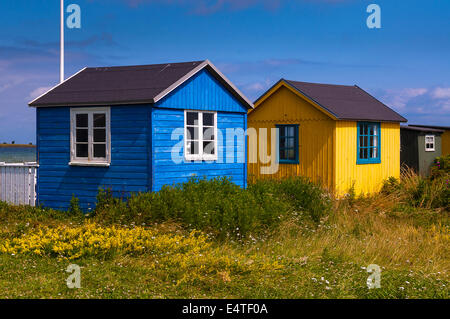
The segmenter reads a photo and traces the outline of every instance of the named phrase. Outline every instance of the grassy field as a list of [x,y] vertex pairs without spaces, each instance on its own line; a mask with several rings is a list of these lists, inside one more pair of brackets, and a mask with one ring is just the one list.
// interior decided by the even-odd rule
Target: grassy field
[[[302,211],[293,210],[272,227],[240,237],[232,236],[224,238],[205,229],[194,231],[180,219],[149,223],[107,219],[104,212],[90,218],[81,217],[73,210],[69,213],[9,206],[0,204],[0,298],[449,298],[450,242],[449,207],[430,207],[424,202],[414,205],[394,190],[363,198],[348,197],[344,200],[332,201],[330,211],[316,220],[302,217]],[[71,262],[81,266],[81,289],[68,289],[66,279],[69,275],[65,270]],[[366,269],[370,263],[381,266],[381,289],[368,289],[366,283],[369,274]]]

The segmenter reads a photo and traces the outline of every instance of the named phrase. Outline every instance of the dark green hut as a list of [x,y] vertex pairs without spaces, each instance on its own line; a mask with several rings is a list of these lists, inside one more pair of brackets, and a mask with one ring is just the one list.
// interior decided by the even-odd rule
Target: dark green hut
[[400,130],[401,134],[401,146],[400,159],[402,165],[406,165],[414,170],[419,174],[426,177],[430,172],[430,168],[433,163],[435,158],[441,156],[442,152],[441,140],[441,136],[444,131],[439,129],[429,128],[425,127],[411,126],[401,126]]

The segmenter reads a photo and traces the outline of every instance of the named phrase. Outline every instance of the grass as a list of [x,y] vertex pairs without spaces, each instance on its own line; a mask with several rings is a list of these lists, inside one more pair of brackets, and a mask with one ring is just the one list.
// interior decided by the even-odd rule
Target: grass
[[[286,189],[277,195],[273,185],[260,187],[271,190],[274,197],[289,195],[293,204],[285,207],[290,212],[262,233],[256,228],[258,237],[249,230],[248,236],[223,238],[205,228],[202,232],[191,235],[191,229],[181,220],[170,219],[150,222],[145,226],[137,226],[128,220],[102,223],[100,216],[105,216],[105,212],[89,219],[79,216],[75,208],[72,215],[39,208],[15,207],[0,203],[0,244],[19,238],[26,239],[43,227],[59,230],[54,242],[62,241],[66,232],[77,231],[82,233],[88,223],[94,230],[93,234],[84,236],[86,242],[93,238],[92,246],[107,247],[118,234],[108,235],[111,227],[119,229],[123,234],[140,228],[151,233],[150,242],[139,242],[139,238],[132,241],[138,243],[134,249],[114,249],[108,254],[94,252],[82,254],[79,258],[69,260],[70,255],[45,253],[37,255],[32,252],[0,253],[0,298],[449,298],[450,240],[449,210],[445,207],[434,207],[420,200],[413,204],[398,185],[408,182],[403,181],[377,195],[333,201],[331,210],[317,219],[314,211],[307,213],[307,206]],[[81,266],[81,289],[69,289],[66,285],[66,268],[71,262]],[[370,263],[381,266],[381,289],[368,289],[366,283],[368,275],[366,268]],[[187,240],[190,244],[181,249],[172,242]],[[73,245],[79,245],[80,252],[88,246],[74,241]],[[141,244],[147,248],[139,250]],[[155,245],[164,249],[154,249]]]

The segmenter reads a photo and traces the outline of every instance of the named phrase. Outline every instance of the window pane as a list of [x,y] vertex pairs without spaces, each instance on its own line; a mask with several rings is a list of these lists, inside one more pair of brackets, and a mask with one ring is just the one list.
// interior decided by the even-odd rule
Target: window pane
[[287,147],[292,148],[294,148],[294,140],[295,142],[294,138],[288,138],[287,141]]
[[280,138],[284,138],[286,135],[286,127],[280,127],[279,130],[279,134]]
[[203,113],[203,125],[206,126],[213,126],[214,124],[214,114],[212,113]]
[[294,127],[290,126],[289,128],[288,126],[288,130],[287,135],[290,137],[294,137]]
[[106,115],[104,114],[94,114],[94,127],[106,127]]
[[104,129],[94,129],[94,142],[106,142],[106,130]]
[[372,150],[371,154],[371,158],[377,158],[378,156],[378,150],[376,147],[371,149]]
[[279,159],[281,160],[285,160],[286,158],[286,151],[284,150],[280,150],[280,152]]
[[198,112],[187,112],[187,125],[198,125]]
[[283,137],[283,138],[280,137],[279,147],[281,148],[285,148],[286,146],[286,138]]
[[368,146],[368,138],[369,137],[365,136],[363,138],[363,145],[364,147]]
[[368,158],[368,150],[369,149],[365,148],[363,150],[363,158],[366,159]]
[[76,142],[88,142],[88,129],[77,129],[76,132]]
[[214,146],[214,142],[203,142],[203,150],[204,154],[213,155],[215,154]]
[[94,144],[94,157],[97,158],[105,158],[106,156],[106,144]]
[[192,141],[187,143],[187,154],[199,154],[199,142],[195,141]]
[[199,138],[199,128],[197,127],[187,127],[187,135],[186,139],[189,140],[198,140]]
[[83,158],[87,158],[88,156],[88,144],[76,144],[76,157]]
[[214,140],[214,129],[213,127],[209,127],[207,128],[203,128],[203,140],[205,140],[209,141]]
[[76,126],[79,127],[88,127],[88,114],[76,114]]
[[293,149],[289,149],[288,151],[287,149],[287,156],[289,160],[295,160],[295,151]]

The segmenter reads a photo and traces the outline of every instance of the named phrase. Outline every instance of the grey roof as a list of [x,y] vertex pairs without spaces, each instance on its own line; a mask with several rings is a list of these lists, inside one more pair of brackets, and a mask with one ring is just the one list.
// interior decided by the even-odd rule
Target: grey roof
[[104,67],[84,68],[63,82],[29,103],[29,106],[37,107],[50,106],[112,105],[125,104],[155,103],[202,69],[206,68],[223,84],[245,105],[249,108],[253,108],[253,104],[209,61],[200,61],[133,66]]
[[446,131],[444,130],[450,130],[450,126],[443,126],[429,125],[415,124],[411,124],[408,126],[420,127],[424,128],[428,128],[440,130]]
[[376,121],[399,122],[406,122],[407,120],[399,114],[384,104],[356,85],[352,86],[312,83],[287,80],[281,79],[302,94],[315,102],[325,110],[333,115],[340,120],[359,120]]
[[425,132],[440,133],[444,133],[445,131],[446,130],[438,129],[434,128],[417,126],[411,125],[401,125],[400,128],[403,129],[416,131],[421,132]]

